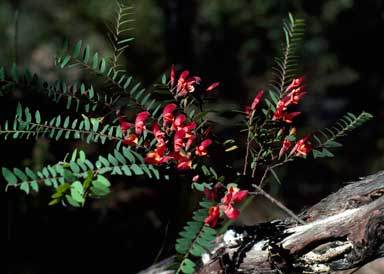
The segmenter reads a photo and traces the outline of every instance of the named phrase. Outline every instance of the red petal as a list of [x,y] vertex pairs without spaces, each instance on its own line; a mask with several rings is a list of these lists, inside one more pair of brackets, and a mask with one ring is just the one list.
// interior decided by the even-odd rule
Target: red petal
[[261,96],[262,98],[264,92],[262,91],[264,90],[260,90],[254,99],[252,104],[251,106],[251,110],[255,110],[261,99]]
[[179,80],[185,80],[189,73],[189,72],[190,71],[186,70],[182,72],[179,78]]
[[232,201],[236,203],[241,201],[247,197],[248,193],[248,191],[246,190],[241,190],[243,191],[238,191],[234,193],[233,193],[232,197]]
[[220,82],[216,82],[212,84],[205,90],[207,91],[211,91],[217,87],[218,85],[219,87]]
[[225,213],[226,216],[230,219],[235,219],[240,215],[240,211],[232,206],[230,203],[225,209],[224,213]]
[[173,88],[175,80],[175,74],[174,65],[173,63],[171,69],[170,74],[171,84],[171,88]]

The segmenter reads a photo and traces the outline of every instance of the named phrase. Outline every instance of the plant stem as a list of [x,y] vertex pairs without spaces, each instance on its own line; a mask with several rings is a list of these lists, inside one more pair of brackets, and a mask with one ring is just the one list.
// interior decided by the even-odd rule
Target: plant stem
[[271,202],[276,205],[290,216],[295,219],[298,223],[302,224],[306,224],[303,220],[298,217],[294,212],[289,209],[279,201],[278,200],[274,198],[262,189],[262,188],[255,184],[252,184],[252,186],[258,191],[256,192],[248,193],[251,194],[256,195],[261,194],[265,197]]

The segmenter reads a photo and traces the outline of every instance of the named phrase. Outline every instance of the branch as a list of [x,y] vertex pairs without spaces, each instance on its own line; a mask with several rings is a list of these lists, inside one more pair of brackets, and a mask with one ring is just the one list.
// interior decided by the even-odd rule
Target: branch
[[[215,239],[215,246],[198,269],[197,274],[242,273],[302,273],[328,273],[332,271],[351,269],[357,267],[384,256],[384,171],[375,174],[356,182],[351,182],[335,193],[328,196],[306,211],[302,212],[299,217],[307,223],[297,225],[297,221],[292,217],[259,224],[252,226],[234,227]],[[139,274],[152,273],[159,273],[165,270],[164,263],[160,268],[152,267],[152,272],[142,272]],[[166,271],[162,273],[174,273]]]

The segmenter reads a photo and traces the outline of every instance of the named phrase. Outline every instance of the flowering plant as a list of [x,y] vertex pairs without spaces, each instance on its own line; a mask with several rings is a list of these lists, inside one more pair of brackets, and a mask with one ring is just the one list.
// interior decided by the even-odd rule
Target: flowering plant
[[[70,84],[60,80],[50,83],[28,72],[24,73],[14,66],[9,76],[1,67],[0,80],[2,94],[17,87],[33,89],[47,93],[56,103],[65,100],[68,109],[79,111],[79,106],[83,107],[84,113],[74,119],[72,114],[65,117],[60,115],[44,121],[38,109],[33,112],[27,107],[17,106],[15,118],[11,121],[4,121],[0,129],[0,136],[18,138],[51,138],[57,140],[64,138],[104,144],[108,142],[113,143],[113,150],[106,155],[99,155],[96,161],[89,160],[84,151],[77,149],[55,165],[49,165],[37,171],[25,167],[24,169],[3,167],[2,174],[7,182],[7,187],[17,187],[29,194],[31,190],[38,192],[43,185],[53,188],[50,205],[59,203],[76,207],[83,206],[88,198],[102,198],[110,192],[109,175],[145,176],[159,180],[168,180],[173,171],[190,176],[191,187],[201,193],[200,209],[193,212],[193,220],[187,223],[176,242],[177,262],[173,267],[177,273],[193,273],[196,267],[196,259],[210,248],[220,226],[227,220],[237,219],[241,213],[239,206],[241,202],[255,194],[254,189],[262,193],[267,177],[271,174],[278,180],[275,169],[289,162],[312,155],[316,158],[333,156],[329,149],[340,145],[336,140],[370,119],[371,115],[364,112],[359,115],[347,114],[331,128],[305,135],[299,134],[294,125],[295,118],[302,113],[292,110],[307,95],[304,79],[298,72],[295,55],[303,33],[304,21],[291,17],[284,23],[285,41],[282,57],[276,60],[277,74],[267,90],[258,92],[249,106],[239,112],[244,122],[242,126],[246,141],[243,148],[233,138],[222,142],[212,134],[207,111],[203,109],[205,96],[218,94],[219,82],[210,83],[202,88],[202,79],[197,76],[191,76],[188,70],[181,71],[178,75],[175,66],[171,66],[169,76],[164,75],[158,87],[167,92],[168,97],[165,101],[158,100],[154,94],[156,90],[146,90],[126,72],[118,68],[117,58],[132,40],[121,35],[126,32],[117,28],[113,43],[114,55],[109,62],[97,52],[91,56],[91,48],[80,40],[70,50],[69,46],[56,60],[58,69],[79,68],[91,71],[108,83],[107,91],[99,90],[78,80]],[[241,185],[229,180],[213,167],[214,158],[211,149],[223,149],[228,153],[237,149],[245,153],[241,169],[234,172],[250,181]],[[118,27],[126,18],[130,8],[119,4]]]

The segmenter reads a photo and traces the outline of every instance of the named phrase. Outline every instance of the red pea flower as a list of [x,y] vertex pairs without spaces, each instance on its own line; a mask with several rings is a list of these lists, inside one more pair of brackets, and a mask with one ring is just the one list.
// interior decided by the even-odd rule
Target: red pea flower
[[223,206],[225,207],[224,210],[225,215],[230,219],[237,219],[240,214],[240,211],[232,206],[230,203],[229,205]]
[[192,161],[186,157],[181,158],[178,162],[177,167],[177,168],[179,171],[191,169],[192,165]]
[[[193,142],[195,138],[195,136],[193,135],[189,135],[188,139],[186,143],[185,148],[186,150],[190,150],[189,149]],[[186,135],[187,137],[187,134]]]
[[184,120],[185,122],[186,116],[183,114],[179,114],[174,120],[172,126],[173,129],[175,130],[179,130],[183,129],[184,125]]
[[125,145],[132,146],[136,146],[138,142],[138,137],[134,134],[129,134],[128,136],[123,139],[122,143]]
[[251,108],[250,106],[246,106],[245,109],[245,113],[247,118],[251,117],[250,116]]
[[174,118],[173,113],[177,106],[175,105],[177,104],[170,103],[172,104],[167,104],[163,109],[163,125],[164,127],[168,125],[166,124],[172,124]]
[[292,142],[287,139],[284,139],[283,144],[280,150],[279,155],[279,159],[285,154],[287,150],[291,147],[292,143]]
[[176,132],[174,138],[174,151],[176,152],[180,151],[180,149],[184,148],[185,145],[184,140],[185,136],[185,132],[184,130],[180,130]]
[[161,158],[160,154],[154,151],[150,151],[152,152],[147,153],[147,155],[144,159],[145,163],[149,164],[156,165],[160,164],[160,160]]
[[155,122],[152,128],[153,133],[158,143],[164,143],[164,139],[165,133],[161,131],[157,122]]
[[260,101],[262,97],[264,92],[262,91],[264,90],[260,90],[254,99],[252,104],[251,106],[251,110],[255,110]]
[[130,123],[129,123],[125,121],[123,116],[119,116],[118,119],[118,120],[120,124],[120,128],[123,134],[125,135],[127,131],[131,126]]
[[219,87],[220,82],[216,82],[212,84],[205,90],[207,91],[211,91],[217,87],[218,85]]
[[229,186],[226,195],[222,198],[221,202],[226,205],[228,205],[232,202],[236,203],[241,201],[246,198],[247,194],[248,196],[248,191],[246,190],[240,190],[239,188],[231,186]]
[[292,149],[289,155],[290,156],[294,154],[296,156],[304,156],[308,154],[312,149],[312,147],[308,142],[310,135],[307,136],[299,140]]
[[211,227],[215,227],[217,223],[220,216],[220,210],[219,206],[212,206],[209,210],[208,212],[208,216],[209,217],[205,218],[204,222]]
[[187,95],[189,91],[190,93],[193,92],[194,92],[195,88],[194,86],[195,84],[199,84],[201,80],[201,78],[197,76],[194,76],[187,78],[188,74],[189,76],[189,71],[186,70],[182,72],[180,76],[177,84],[176,97],[183,97]]
[[183,127],[183,129],[186,133],[186,137],[190,137],[188,136],[192,135],[192,130],[194,130],[195,129],[197,125],[196,126],[196,122],[190,122],[190,123]]
[[304,77],[300,77],[300,78],[293,79],[292,83],[287,87],[286,92],[290,91],[290,90],[295,88],[299,86],[300,86],[304,79]]
[[199,156],[203,156],[207,155],[207,149],[206,151],[207,146],[209,146],[212,142],[212,140],[208,139],[207,139],[203,141],[202,142],[197,148],[196,146],[195,154]]
[[149,112],[145,111],[137,114],[135,122],[135,131],[137,135],[139,135],[143,132],[142,131],[146,129],[145,124],[146,119],[147,119],[150,114]]
[[301,114],[301,112],[293,112],[291,113],[283,113],[281,118],[284,122],[288,123],[292,123],[293,122],[292,119],[297,116]]
[[172,64],[170,73],[171,87],[172,88],[173,88],[175,80],[175,75],[174,64]]

